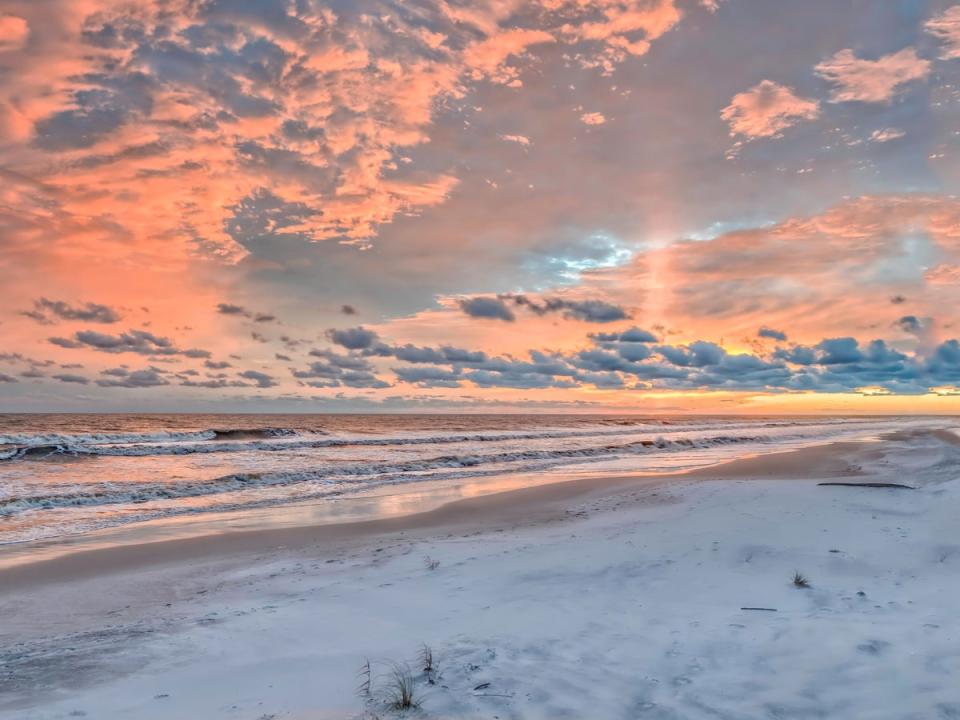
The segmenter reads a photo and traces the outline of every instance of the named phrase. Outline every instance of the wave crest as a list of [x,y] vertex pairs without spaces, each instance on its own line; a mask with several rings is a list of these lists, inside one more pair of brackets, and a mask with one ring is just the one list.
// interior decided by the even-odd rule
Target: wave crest
[[125,483],[122,488],[115,485],[95,485],[81,492],[72,487],[66,492],[27,496],[17,496],[0,499],[0,516],[7,516],[28,510],[87,506],[143,503],[158,500],[216,495],[250,488],[309,483],[331,486],[335,484],[341,489],[344,484],[355,483],[363,489],[384,485],[425,479],[423,473],[445,470],[450,477],[464,477],[486,473],[489,465],[510,466],[505,470],[501,467],[497,472],[512,471],[542,469],[571,460],[597,461],[653,451],[671,451],[714,447],[733,444],[769,441],[769,436],[721,435],[707,438],[651,439],[593,448],[524,451],[503,453],[438,456],[426,459],[397,462],[365,462],[327,465],[295,472],[253,473],[235,473],[204,481],[188,483]]

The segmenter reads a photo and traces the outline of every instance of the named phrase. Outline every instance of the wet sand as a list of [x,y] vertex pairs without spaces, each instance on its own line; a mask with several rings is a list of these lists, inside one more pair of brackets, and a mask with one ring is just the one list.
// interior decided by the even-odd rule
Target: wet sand
[[[230,531],[171,540],[151,541],[149,528],[140,533],[142,541],[89,550],[67,543],[62,553],[51,558],[0,569],[0,595],[50,583],[68,582],[126,571],[215,560],[234,560],[247,554],[279,549],[294,550],[311,547],[342,546],[400,532],[415,537],[453,530],[464,533],[483,532],[510,525],[543,523],[562,516],[570,502],[599,498],[642,487],[691,479],[730,478],[826,478],[856,473],[847,459],[864,450],[867,444],[844,442],[752,457],[682,473],[658,475],[628,475],[570,480],[453,501],[429,510],[389,518],[249,531]],[[20,554],[29,554],[29,548],[20,547]]]

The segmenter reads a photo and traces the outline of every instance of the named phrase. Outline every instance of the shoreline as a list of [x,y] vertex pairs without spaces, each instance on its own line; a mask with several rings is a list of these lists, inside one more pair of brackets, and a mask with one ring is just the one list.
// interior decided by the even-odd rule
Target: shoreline
[[[197,421],[181,430],[154,419],[151,433],[138,421],[117,435],[117,423],[106,423],[101,434],[92,433],[95,423],[76,423],[74,435],[24,434],[31,444],[55,442],[53,455],[26,456],[0,464],[5,483],[0,567],[18,564],[28,545],[30,560],[79,548],[141,542],[143,537],[170,539],[224,531],[296,526],[404,514],[437,506],[437,502],[563,479],[679,472],[754,453],[777,452],[831,441],[864,439],[892,429],[930,423],[907,419],[902,422],[835,418],[816,422],[765,420],[718,421],[711,418],[668,425],[622,421],[610,426],[576,417],[560,422],[506,423],[495,432],[485,423],[421,421],[412,428],[371,422],[367,432],[360,432],[355,421],[333,435],[318,429],[317,419],[281,423],[275,429],[198,431],[191,428],[215,426],[214,421]],[[226,443],[209,434],[241,433]],[[242,429],[252,421],[235,418],[231,423]]]
[[[56,552],[52,557],[0,567],[0,596],[45,584],[73,581],[166,565],[231,559],[254,553],[280,549],[294,551],[326,543],[356,543],[395,533],[426,536],[435,531],[450,530],[473,532],[488,531],[498,524],[534,524],[563,516],[567,503],[680,481],[758,477],[784,479],[806,477],[825,478],[845,468],[844,454],[852,454],[870,445],[870,441],[838,441],[781,452],[763,453],[677,473],[637,474],[586,477],[540,484],[445,502],[426,510],[379,518],[250,530],[227,530],[172,539],[150,540],[84,549],[83,544],[98,539],[80,536],[72,540],[39,543],[43,548]],[[31,544],[18,548],[18,555],[30,552]],[[137,535],[136,528],[126,534]]]

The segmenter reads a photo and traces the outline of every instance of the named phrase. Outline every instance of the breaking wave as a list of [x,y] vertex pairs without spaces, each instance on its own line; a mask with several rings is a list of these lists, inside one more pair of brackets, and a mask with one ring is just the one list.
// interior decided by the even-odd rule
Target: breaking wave
[[706,438],[648,439],[622,444],[588,448],[541,450],[485,454],[449,455],[399,462],[365,462],[322,465],[312,469],[293,472],[255,473],[234,473],[209,480],[187,483],[140,483],[133,481],[119,483],[87,485],[81,492],[74,487],[58,492],[0,499],[0,516],[7,516],[32,509],[51,509],[55,508],[144,503],[152,501],[215,495],[248,489],[311,483],[321,486],[337,486],[338,493],[344,492],[344,485],[354,483],[365,489],[381,485],[425,479],[424,473],[446,471],[445,477],[464,477],[486,473],[491,466],[499,466],[498,472],[503,472],[505,464],[511,471],[539,469],[572,460],[583,461],[606,460],[653,451],[671,451],[709,448],[742,443],[761,443],[772,439],[766,436],[720,435]]
[[[275,452],[327,448],[446,445],[468,443],[492,443],[513,441],[612,437],[637,435],[640,429],[635,425],[628,429],[560,430],[467,433],[439,435],[332,437],[322,431],[303,431],[285,428],[234,429],[213,429],[200,431],[81,435],[0,435],[0,460],[39,459],[58,456],[127,456],[134,457],[249,452]],[[794,423],[771,424],[765,427],[790,426]],[[729,425],[728,430],[737,429],[736,425]]]
[[[214,452],[235,449],[239,446],[226,447],[224,441],[253,441],[284,438],[294,438],[304,435],[316,436],[324,434],[316,430],[306,433],[290,428],[265,427],[261,428],[210,429],[195,431],[159,431],[147,433],[30,434],[16,434],[0,435],[0,460],[45,457],[53,455],[125,455],[178,454],[190,451],[190,447],[202,448],[205,443],[220,443],[208,445]],[[155,451],[138,452],[138,448],[155,448]]]

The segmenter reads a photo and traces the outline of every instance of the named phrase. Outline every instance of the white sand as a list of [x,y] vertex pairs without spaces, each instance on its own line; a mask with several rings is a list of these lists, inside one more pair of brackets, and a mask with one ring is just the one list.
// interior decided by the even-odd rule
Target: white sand
[[[139,571],[98,572],[63,583],[12,582],[0,589],[3,653],[0,717],[27,720],[62,718],[165,720],[358,718],[371,711],[386,719],[397,714],[357,697],[358,671],[365,656],[381,671],[389,660],[414,662],[421,642],[431,645],[440,671],[436,686],[417,679],[423,707],[408,718],[844,718],[960,718],[960,463],[960,448],[950,436],[918,433],[871,445],[848,445],[746,462],[657,485],[613,486],[590,495],[562,498],[561,518],[538,514],[533,524],[493,512],[484,531],[393,530],[386,535],[340,538],[316,546],[158,564]],[[816,486],[827,478],[856,482],[907,482],[917,491]],[[811,579],[811,589],[798,589],[790,583],[796,569]],[[743,606],[776,607],[776,612],[740,610]],[[428,570],[425,556],[440,562]]]

